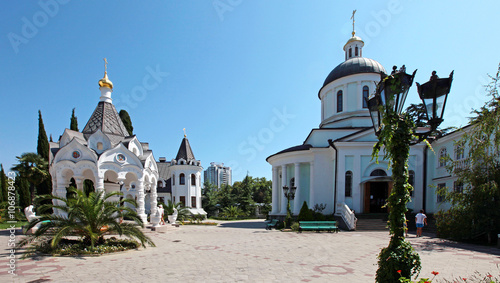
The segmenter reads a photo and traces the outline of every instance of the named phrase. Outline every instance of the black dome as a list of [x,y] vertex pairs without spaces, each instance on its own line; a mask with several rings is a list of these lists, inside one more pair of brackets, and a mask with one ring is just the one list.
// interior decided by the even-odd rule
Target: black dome
[[379,73],[381,72],[386,73],[384,67],[378,62],[372,59],[361,57],[356,57],[349,59],[342,63],[332,70],[325,80],[323,87],[335,80],[349,75],[361,73]]

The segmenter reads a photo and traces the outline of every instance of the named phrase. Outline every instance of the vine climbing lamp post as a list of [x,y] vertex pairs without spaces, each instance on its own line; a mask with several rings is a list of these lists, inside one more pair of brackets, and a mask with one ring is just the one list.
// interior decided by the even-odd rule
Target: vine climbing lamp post
[[285,224],[287,228],[289,228],[291,224],[291,216],[292,216],[290,204],[290,200],[293,200],[295,197],[296,186],[292,186],[289,188],[288,186],[284,186],[283,189],[284,195],[287,200],[287,214],[285,220]]
[[406,203],[411,200],[409,191],[413,189],[408,182],[408,163],[410,146],[425,140],[434,133],[438,126],[442,123],[445,106],[453,77],[453,72],[446,78],[438,78],[434,70],[429,81],[421,85],[416,82],[419,95],[423,102],[427,122],[425,127],[416,127],[413,118],[402,110],[415,75],[416,69],[411,75],[406,73],[405,65],[398,70],[394,65],[392,73],[388,76],[382,73],[374,95],[366,100],[375,132],[379,141],[374,145],[373,157],[377,159],[380,149],[384,146],[384,158],[389,160],[392,168],[393,188],[387,200],[387,206],[389,210],[389,224],[391,239],[388,247],[383,249],[380,253],[376,278],[376,282],[398,282],[401,276],[408,278],[419,272],[421,268],[419,255],[404,238],[405,213],[407,212]]

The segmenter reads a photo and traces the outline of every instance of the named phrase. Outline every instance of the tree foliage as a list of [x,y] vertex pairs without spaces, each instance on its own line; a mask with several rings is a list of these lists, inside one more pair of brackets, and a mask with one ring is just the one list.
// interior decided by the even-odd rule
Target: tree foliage
[[[16,157],[18,163],[11,168],[15,171],[22,177],[29,181],[30,185],[30,191],[31,199],[33,199],[35,195],[35,187],[41,184],[49,176],[48,169],[47,171],[48,166],[46,160],[41,156],[35,153],[23,153],[20,157]],[[30,200],[30,205],[32,202]]]
[[77,132],[79,131],[78,127],[78,123],[77,118],[75,115],[75,108],[72,109],[72,114],[70,120],[70,130],[77,131]]
[[202,201],[203,207],[209,216],[216,216],[217,211],[221,212],[226,208],[233,206],[240,208],[242,213],[241,216],[253,216],[255,211],[255,206],[257,203],[264,204],[265,210],[268,210],[267,206],[270,206],[272,189],[272,181],[268,180],[265,178],[254,178],[250,176],[246,176],[241,182],[236,182],[232,185],[222,185],[218,188],[207,182],[204,183],[204,187],[202,192],[203,196]]
[[[46,161],[46,169],[48,173],[49,161],[49,153],[50,149],[49,144],[42,117],[40,109],[39,112],[39,125],[38,134],[37,151],[38,155]],[[51,194],[52,190],[52,179],[49,173],[46,178],[39,184],[37,184],[37,189],[36,193],[39,195]],[[30,196],[34,198],[34,195]]]
[[23,209],[31,204],[30,184],[29,181],[21,176],[17,176],[15,180],[15,184],[14,185],[16,189],[18,202],[17,203],[20,208]]
[[472,239],[481,237],[491,243],[500,230],[500,185],[500,97],[498,91],[498,86],[500,78],[500,65],[495,77],[490,76],[491,82],[485,87],[490,99],[480,109],[471,111],[474,116],[470,119],[470,125],[463,129],[463,134],[460,140],[456,142],[456,148],[468,150],[466,162],[462,161],[453,161],[449,156],[448,168],[449,172],[458,177],[457,184],[463,184],[463,190],[439,191],[452,206],[448,211],[439,213],[437,219],[439,236],[454,238],[460,240]]
[[0,195],[0,202],[7,201],[8,199],[8,188],[7,177],[5,173],[3,168],[3,164],[0,164],[0,190],[1,188]]
[[122,121],[124,125],[127,130],[129,135],[133,135],[133,127],[131,119],[127,111],[122,109],[119,113],[120,118]]

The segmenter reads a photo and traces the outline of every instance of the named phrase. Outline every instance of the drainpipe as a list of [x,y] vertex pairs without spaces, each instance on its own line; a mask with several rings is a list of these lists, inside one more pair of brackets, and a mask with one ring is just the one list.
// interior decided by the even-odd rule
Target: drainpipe
[[424,153],[423,176],[423,204],[422,208],[424,211],[428,211],[426,209],[426,200],[427,182],[427,161],[428,145],[426,145],[424,149]]
[[338,165],[338,151],[332,139],[329,139],[328,141],[329,145],[333,147],[335,150],[335,168],[334,179],[335,177],[334,186],[334,205],[333,203],[334,209],[333,214],[337,213],[336,212],[337,190],[337,178],[336,180],[338,173],[337,175]]

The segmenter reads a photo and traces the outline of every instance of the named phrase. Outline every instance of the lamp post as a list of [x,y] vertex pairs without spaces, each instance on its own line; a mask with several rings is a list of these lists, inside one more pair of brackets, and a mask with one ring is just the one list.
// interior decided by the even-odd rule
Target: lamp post
[[450,90],[453,76],[453,71],[448,78],[438,79],[435,70],[432,74],[430,81],[421,85],[417,83],[418,92],[424,104],[428,127],[417,128],[411,116],[402,111],[409,90],[412,84],[416,70],[411,75],[406,73],[405,65],[398,71],[395,65],[390,76],[381,73],[381,79],[372,98],[366,99],[378,141],[374,147],[372,157],[377,158],[380,150],[384,146],[384,158],[390,160],[392,168],[393,188],[387,200],[387,206],[389,210],[389,225],[391,237],[389,245],[380,252],[376,278],[376,282],[397,282],[401,276],[408,278],[419,272],[421,268],[419,255],[404,238],[404,230],[405,214],[407,210],[406,205],[410,198],[409,192],[412,188],[408,181],[408,161],[410,149],[410,145],[416,144],[431,136],[438,126],[442,123],[445,104]]
[[287,200],[287,214],[285,220],[285,225],[288,229],[291,225],[291,218],[292,216],[290,204],[290,200],[293,200],[295,196],[296,187],[295,186],[289,187],[285,185],[283,188],[283,190],[285,197]]

